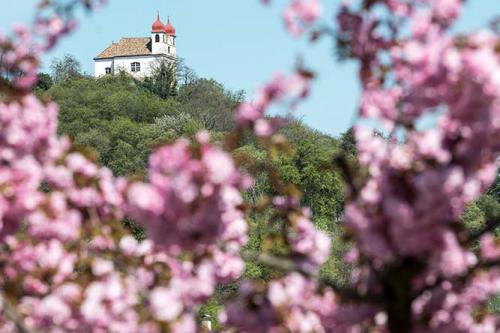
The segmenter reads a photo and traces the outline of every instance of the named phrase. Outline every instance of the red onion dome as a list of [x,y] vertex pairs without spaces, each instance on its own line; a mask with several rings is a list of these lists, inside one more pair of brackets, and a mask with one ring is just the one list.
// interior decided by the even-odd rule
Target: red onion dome
[[168,18],[168,20],[166,24],[165,25],[165,32],[169,35],[176,35],[176,30],[172,25],[170,22],[170,18]]
[[152,31],[155,32],[164,32],[165,28],[163,24],[160,19],[159,13],[158,12],[157,20],[153,23],[152,27]]

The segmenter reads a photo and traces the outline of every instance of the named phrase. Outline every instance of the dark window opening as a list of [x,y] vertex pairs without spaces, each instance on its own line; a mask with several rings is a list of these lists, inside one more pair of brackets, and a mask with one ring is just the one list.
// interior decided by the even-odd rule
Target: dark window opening
[[155,41],[156,43],[160,42],[160,38],[159,34],[156,34],[155,37]]
[[106,67],[105,70],[106,75],[107,74],[111,74],[111,67]]
[[134,72],[139,72],[140,70],[140,63],[138,62],[133,62],[131,65],[131,71]]

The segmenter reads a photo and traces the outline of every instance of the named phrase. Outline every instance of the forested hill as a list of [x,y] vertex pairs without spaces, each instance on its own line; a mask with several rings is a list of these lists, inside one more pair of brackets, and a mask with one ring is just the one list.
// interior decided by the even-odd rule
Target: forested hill
[[[37,93],[57,102],[60,107],[58,131],[62,135],[67,135],[82,149],[91,148],[100,163],[108,167],[117,175],[145,177],[148,155],[160,144],[171,142],[181,137],[191,137],[201,129],[209,129],[213,140],[222,142],[223,136],[234,128],[233,113],[238,104],[245,99],[243,92],[232,92],[215,80],[199,78],[187,69],[173,76],[170,68],[160,69],[158,77],[139,82],[127,74],[108,75],[98,79],[81,73],[78,63],[71,56],[61,60],[56,60],[52,67],[53,74],[40,74]],[[333,253],[321,271],[322,275],[341,284],[348,280],[350,270],[340,258],[349,246],[344,240],[348,238],[339,227],[343,210],[344,196],[343,184],[340,175],[332,166],[333,157],[342,152],[352,163],[355,159],[356,151],[353,133],[351,129],[337,138],[318,132],[296,119],[286,119],[280,131],[291,144],[291,154],[272,160],[274,168],[285,182],[296,185],[302,192],[303,204],[311,208],[316,226],[328,232],[332,239]],[[463,217],[465,227],[472,230],[480,230],[491,215],[500,213],[500,188],[498,180],[486,196],[469,205]],[[280,244],[268,244],[264,241],[274,232],[267,222],[269,218],[264,211],[263,216],[249,216],[250,238],[247,249],[258,251],[265,247],[278,254],[281,250]],[[233,153],[236,161],[243,161],[242,166],[254,171],[263,163],[270,163],[265,152],[254,137],[248,136]],[[267,195],[273,195],[273,188],[267,175],[257,173],[254,186],[246,193],[247,199],[255,201]],[[262,265],[248,261],[245,276],[265,280],[272,278],[276,273]],[[202,311],[215,314],[217,305],[233,287],[225,285]],[[142,230],[129,222],[136,237],[144,237]]]
[[[108,166],[117,175],[143,175],[146,167],[149,154],[159,144],[172,141],[180,137],[191,137],[201,129],[208,129],[216,141],[222,139],[224,133],[233,129],[233,110],[245,98],[243,92],[233,92],[214,80],[198,78],[191,74],[187,77],[181,73],[173,89],[161,95],[155,88],[159,83],[152,80],[138,81],[126,74],[109,75],[98,79],[80,73],[78,62],[68,56],[62,60],[56,60],[52,67],[52,76],[41,74],[38,93],[46,95],[60,105],[59,133],[70,136],[78,146],[92,148],[102,164]],[[352,136],[346,135],[339,139],[315,131],[298,120],[288,119],[281,132],[289,139],[293,148],[292,156],[278,159],[275,166],[284,179],[298,186],[303,191],[305,204],[311,207],[316,216],[336,220],[342,212],[343,190],[340,177],[331,167],[332,158],[341,148],[353,153]],[[265,160],[265,154],[254,139],[248,138],[235,153],[253,165]],[[265,176],[259,178],[248,195],[256,197],[272,190]],[[167,78],[167,85],[172,85],[171,78]]]
[[[156,75],[140,82],[126,74],[108,75],[98,79],[82,73],[80,64],[74,57],[67,55],[62,59],[55,59],[51,66],[51,74],[40,74],[36,93],[46,96],[60,104],[59,133],[70,136],[79,147],[90,147],[95,151],[97,159],[117,175],[144,175],[148,157],[154,147],[181,137],[190,137],[202,129],[209,129],[214,140],[219,140],[234,127],[233,116],[234,109],[245,97],[242,91],[230,91],[215,80],[198,78],[193,71],[182,63],[176,65],[177,74],[170,65],[163,63],[158,64]],[[283,179],[296,185],[303,191],[304,204],[310,207],[317,219],[337,220],[342,213],[343,199],[343,186],[339,175],[331,166],[332,158],[340,152],[353,159],[356,153],[352,131],[348,130],[337,139],[312,129],[297,119],[288,119],[280,132],[291,142],[293,152],[290,157],[277,159],[275,166]],[[243,160],[248,161],[250,169],[265,159],[265,154],[256,140],[248,137],[235,152]],[[270,194],[271,188],[265,176],[259,176],[249,195],[256,198],[263,194]],[[472,220],[484,220],[480,213],[481,209],[472,204],[466,215]],[[489,192],[489,198],[500,199],[500,183],[498,179]]]

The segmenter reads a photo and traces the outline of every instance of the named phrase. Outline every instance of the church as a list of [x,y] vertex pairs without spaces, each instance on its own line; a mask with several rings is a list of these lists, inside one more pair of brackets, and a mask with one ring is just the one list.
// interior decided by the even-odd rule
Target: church
[[113,43],[98,55],[94,58],[95,76],[98,77],[108,74],[117,73],[123,70],[137,78],[142,78],[150,74],[154,64],[159,60],[164,59],[175,62],[176,58],[176,30],[171,23],[169,17],[166,24],[163,24],[158,13],[157,19],[153,24],[151,30],[151,37],[135,38],[123,38],[117,43]]

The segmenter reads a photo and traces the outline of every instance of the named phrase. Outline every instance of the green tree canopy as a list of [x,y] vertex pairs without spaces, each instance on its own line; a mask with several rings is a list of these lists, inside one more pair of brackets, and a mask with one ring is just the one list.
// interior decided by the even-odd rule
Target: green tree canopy
[[242,91],[236,92],[229,91],[221,84],[214,80],[202,79],[197,79],[192,82],[181,87],[179,93],[179,100],[182,112],[189,114],[195,118],[199,119],[206,129],[217,131],[228,131],[232,129],[234,125],[233,116],[233,112],[235,108],[243,99],[244,95]]
[[52,78],[49,74],[45,73],[39,73],[38,76],[38,81],[36,87],[36,89],[38,89],[42,91],[45,91],[51,88],[53,84],[53,82]]
[[177,95],[177,75],[176,70],[177,64],[166,58],[161,58],[152,64],[152,74],[144,79],[143,85],[147,90],[163,99],[166,99]]

